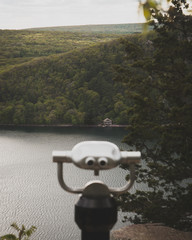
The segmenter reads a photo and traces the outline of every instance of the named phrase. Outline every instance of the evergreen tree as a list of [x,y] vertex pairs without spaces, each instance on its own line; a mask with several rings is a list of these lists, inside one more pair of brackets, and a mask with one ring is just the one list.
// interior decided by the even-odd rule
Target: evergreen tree
[[152,15],[155,34],[153,40],[146,40],[141,44],[125,41],[127,56],[127,64],[118,68],[118,80],[125,82],[128,90],[127,93],[131,104],[128,110],[129,123],[128,134],[125,138],[124,142],[142,152],[142,159],[143,165],[138,170],[137,182],[142,183],[149,187],[149,191],[138,190],[133,194],[127,194],[123,195],[118,198],[122,211],[135,212],[134,217],[128,219],[135,223],[156,222],[180,229],[187,230],[192,230],[192,112],[192,31],[192,16],[184,14],[182,10],[189,7],[185,0],[173,0],[169,9],[166,13],[154,8],[150,9]]

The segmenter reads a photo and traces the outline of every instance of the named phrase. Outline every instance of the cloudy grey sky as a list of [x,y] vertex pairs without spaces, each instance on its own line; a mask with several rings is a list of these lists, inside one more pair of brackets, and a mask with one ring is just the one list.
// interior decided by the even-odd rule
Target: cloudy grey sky
[[144,18],[138,14],[138,0],[0,0],[0,29],[19,29],[36,27],[57,26],[73,25],[96,24],[109,24],[128,23],[143,22]]

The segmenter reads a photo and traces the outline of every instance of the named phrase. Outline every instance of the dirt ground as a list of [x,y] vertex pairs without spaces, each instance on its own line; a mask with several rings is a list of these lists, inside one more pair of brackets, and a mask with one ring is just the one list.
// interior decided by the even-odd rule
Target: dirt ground
[[176,230],[172,228],[167,227],[160,224],[140,224],[136,225],[133,225],[129,226],[116,230],[112,231],[111,236],[111,240],[192,240],[192,232],[184,232]]

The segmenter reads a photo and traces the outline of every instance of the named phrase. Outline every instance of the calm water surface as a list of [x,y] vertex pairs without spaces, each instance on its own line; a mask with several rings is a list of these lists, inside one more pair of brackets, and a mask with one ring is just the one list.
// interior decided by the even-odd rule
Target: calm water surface
[[[0,236],[12,232],[10,224],[14,222],[28,226],[35,225],[38,229],[31,239],[46,240],[80,240],[80,231],[74,221],[74,205],[78,200],[79,196],[65,192],[58,184],[56,172],[56,163],[52,163],[52,150],[71,150],[74,145],[81,141],[90,140],[102,140],[110,141],[116,144],[121,148],[127,150],[127,145],[121,143],[122,138],[126,133],[125,129],[117,128],[46,128],[23,128],[21,129],[0,129]],[[66,165],[65,178],[69,186],[83,186],[87,181],[95,179],[100,179],[110,186],[121,186],[125,184],[125,176],[127,172],[119,168],[102,172],[99,177],[94,177],[92,171],[80,170],[70,164]],[[116,228],[123,226],[121,213],[119,219],[115,227]]]

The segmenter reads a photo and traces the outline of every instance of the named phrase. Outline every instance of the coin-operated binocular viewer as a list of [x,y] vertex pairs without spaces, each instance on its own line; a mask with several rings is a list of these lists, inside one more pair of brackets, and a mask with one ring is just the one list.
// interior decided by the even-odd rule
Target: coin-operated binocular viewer
[[[120,151],[116,145],[110,142],[102,141],[86,141],[76,144],[71,151],[53,151],[53,162],[57,162],[58,170],[58,180],[62,188],[67,191],[73,193],[81,194],[80,198],[75,206],[75,221],[81,230],[82,236],[81,240],[109,240],[110,231],[116,222],[117,220],[117,205],[112,195],[121,194],[129,190],[133,185],[135,178],[135,164],[139,163],[141,156],[140,152],[128,151]],[[128,164],[130,167],[130,179],[125,186],[117,188],[109,187],[102,182],[97,180],[88,182],[83,188],[72,188],[67,185],[64,180],[63,167],[63,163],[71,163],[77,166],[77,167],[89,170],[93,170],[95,175],[98,176],[100,170],[106,170],[117,167],[120,164]]]

